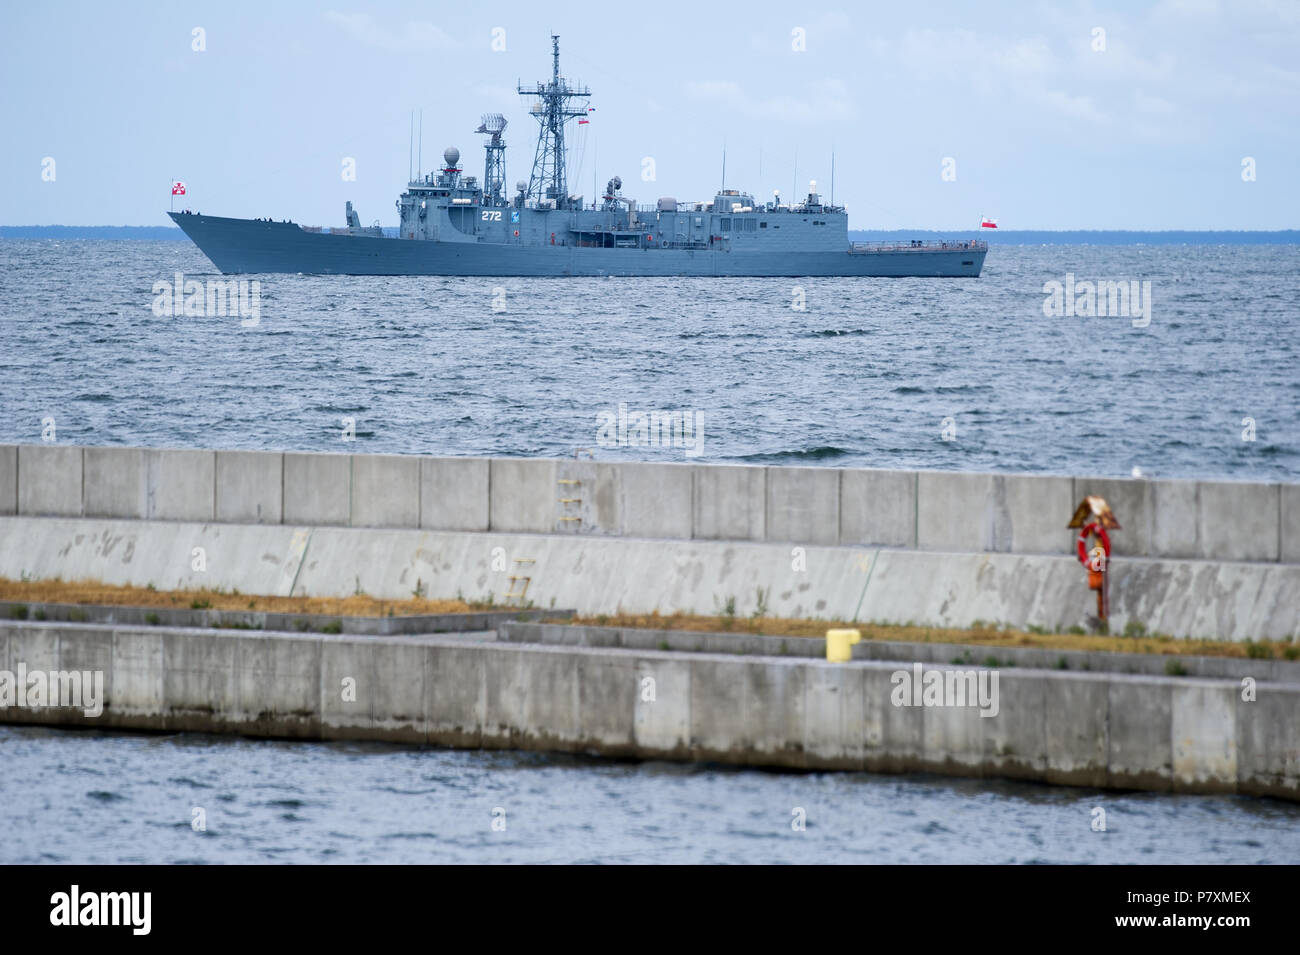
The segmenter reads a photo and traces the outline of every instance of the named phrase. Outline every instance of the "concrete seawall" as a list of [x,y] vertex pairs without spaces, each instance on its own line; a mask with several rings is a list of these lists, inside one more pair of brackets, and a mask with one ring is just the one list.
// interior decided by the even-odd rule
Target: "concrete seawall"
[[1056,629],[1085,626],[1095,607],[1065,525],[1082,495],[1102,493],[1120,517],[1110,578],[1112,629],[1139,622],[1146,630],[1181,637],[1285,640],[1300,637],[1300,485],[710,465],[22,445],[0,447],[0,575],[16,579],[94,580],[140,586],[237,589],[248,594],[345,596],[359,590],[388,600],[423,590],[432,597],[501,598],[526,579],[524,602],[592,614],[627,612],[737,613],[962,627],[979,621]]
[[97,719],[72,709],[4,709],[5,721],[172,731],[195,730],[309,739],[355,739],[578,752],[624,757],[703,760],[782,768],[937,772],[956,775],[1000,776],[1063,784],[1185,792],[1230,792],[1300,799],[1300,684],[1259,682],[1254,701],[1244,701],[1240,681],[1018,669],[1001,670],[997,714],[986,718],[973,706],[897,706],[891,699],[893,673],[909,665],[871,660],[832,665],[818,660],[481,641],[460,637],[314,635],[10,622],[0,624],[0,659],[6,669],[102,670],[108,705]]
[[[789,544],[323,527],[45,518],[0,518],[0,576],[12,579],[84,579],[162,589],[213,588],[268,595],[348,596],[359,590],[382,599],[408,598],[418,585],[434,596],[503,597],[517,572],[529,575],[527,597],[540,609],[575,608],[583,614],[720,612],[731,599],[740,617],[756,613],[761,590],[767,615],[965,627],[980,621],[1063,630],[1084,625],[1096,606],[1078,562],[1073,557],[985,553],[957,554],[896,549],[806,546],[797,566]],[[1138,620],[1151,632],[1234,640],[1285,639],[1300,633],[1300,565],[1129,558],[1112,563],[1112,627]],[[195,570],[195,548],[204,553],[203,569]]]
[[1127,479],[865,469],[775,467],[493,458],[442,458],[425,456],[176,450],[50,445],[0,446],[0,515],[291,525],[788,543],[815,546],[868,546],[964,553],[1072,554],[1074,534],[1064,527],[1079,500],[1088,493],[1106,496],[1124,527],[1113,535],[1116,556],[1229,561],[1300,563],[1300,484]]

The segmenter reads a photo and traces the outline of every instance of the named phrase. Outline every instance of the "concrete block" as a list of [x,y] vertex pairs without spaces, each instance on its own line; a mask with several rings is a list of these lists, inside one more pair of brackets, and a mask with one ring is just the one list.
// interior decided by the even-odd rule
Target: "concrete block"
[[871,469],[847,469],[842,472],[840,494],[840,544],[870,544],[889,547],[916,547],[916,492],[917,476],[915,472]]
[[992,542],[993,494],[994,476],[989,474],[950,472],[919,472],[917,486],[917,548],[954,552],[979,552],[989,550]]
[[1199,486],[1200,496],[1200,557],[1221,561],[1277,561],[1280,555],[1279,540],[1280,487],[1276,484],[1237,482],[1201,482]]
[[486,659],[485,685],[486,693],[483,739],[486,745],[568,749],[581,739],[581,727],[578,718],[578,674],[572,657],[566,652],[496,646]]
[[1066,477],[1027,475],[994,475],[992,482],[990,549],[994,551],[1030,554],[1062,554],[1074,552],[1074,534],[1067,525],[1077,503],[1073,498],[1072,478]]
[[755,735],[749,728],[747,706],[747,665],[741,660],[722,660],[715,657],[702,657],[692,661],[690,690],[691,746],[696,758],[737,761],[750,746]]
[[18,513],[18,448],[14,445],[0,445],[0,515],[12,515]]
[[1109,532],[1113,557],[1146,556],[1151,554],[1152,498],[1152,482],[1139,479],[1123,479],[1075,477],[1073,481],[1073,507],[1088,495],[1099,495],[1106,499],[1122,528]]
[[146,518],[154,520],[171,520],[209,522],[215,518],[215,451],[168,449],[144,451],[147,487]]
[[1237,789],[1238,771],[1236,712],[1239,684],[1229,683],[1216,685],[1201,681],[1176,683],[1172,689],[1172,742],[1174,787],[1200,792],[1221,788],[1226,793]]
[[1172,680],[1111,675],[1108,696],[1109,720],[1109,737],[1107,763],[1108,785],[1117,788],[1138,788],[1153,791],[1169,791],[1173,782],[1172,712]]
[[1149,495],[1151,504],[1150,541],[1150,556],[1173,558],[1196,558],[1199,554],[1199,484],[1193,481],[1171,480],[1159,480],[1150,483]]
[[1280,550],[1280,560],[1289,563],[1300,563],[1300,484],[1282,484],[1280,488],[1280,504],[1281,520],[1280,535],[1281,539]]
[[[321,737],[322,663],[321,640],[316,637],[257,637],[240,635],[229,638],[237,642],[238,671],[237,681],[240,719],[247,722],[254,734],[317,738]],[[333,699],[341,699],[341,685],[336,682],[330,689],[335,691]]]
[[557,482],[556,462],[551,460],[492,459],[490,465],[490,530],[497,531],[540,533],[552,533],[557,525],[557,509],[560,487]]
[[415,528],[420,526],[420,458],[412,456],[390,455],[354,455],[352,465],[351,522],[353,527],[388,527]]
[[489,460],[485,458],[455,458],[421,457],[420,462],[420,527],[433,530],[486,531],[489,526]]
[[1044,736],[1045,767],[1044,778],[1049,782],[1066,785],[1102,787],[1107,780],[1109,684],[1104,676],[1052,680],[1046,687],[1042,713]]
[[493,656],[479,646],[469,647],[430,647],[425,663],[425,709],[429,741],[441,745],[478,747],[481,743],[481,733],[486,711],[485,673],[488,659]]
[[[686,754],[691,746],[691,689],[693,664],[689,661],[669,659],[665,657],[646,657],[636,659],[635,672],[638,690],[634,702],[634,734],[636,745],[644,752],[655,755]],[[653,680],[654,699],[646,699],[640,689],[647,678]]]
[[113,716],[130,719],[133,725],[144,729],[155,724],[159,729],[165,726],[164,654],[162,633],[151,629],[135,630],[121,627],[113,632],[112,675],[112,695],[110,699]]
[[[377,657],[373,652],[373,646],[351,640],[335,640],[321,639],[320,644],[320,688],[319,707],[322,735],[326,738],[348,738],[360,730],[369,735],[373,728],[376,709],[382,714],[387,689],[376,670]],[[422,682],[423,666],[416,675]]]
[[805,694],[803,745],[809,767],[825,764],[841,768],[860,768],[864,753],[863,728],[865,724],[863,682],[861,668],[814,661],[808,664],[805,671],[804,690]]
[[643,692],[633,658],[624,655],[582,654],[576,661],[578,672],[578,733],[584,746],[596,746],[612,754],[622,751],[631,756],[634,751],[636,702]]
[[83,450],[84,478],[84,514],[88,517],[113,517],[129,519],[143,519],[147,512],[147,497],[145,453],[142,449],[111,447],[88,447]]
[[690,540],[692,531],[693,466],[684,464],[630,462],[620,464],[619,530],[623,536]]
[[752,752],[762,753],[770,763],[798,767],[805,765],[802,743],[805,735],[805,666],[802,662],[768,659],[761,662],[748,663],[744,666],[746,731]]
[[81,516],[83,504],[83,451],[81,447],[51,445],[20,445],[17,450],[17,513],[22,515],[45,516]]
[[163,634],[163,692],[167,724],[171,729],[201,731],[209,729],[212,722],[220,723],[234,720],[239,709],[238,642],[223,635],[169,631]]
[[1048,757],[1046,711],[1057,703],[1055,691],[1058,680],[1046,675],[1003,667],[996,670],[998,679],[995,690],[990,677],[987,685],[992,699],[979,697],[978,674],[987,668],[976,669],[977,679],[974,713],[981,723],[976,729],[983,737],[983,759],[988,771],[1012,778],[1041,779],[1047,768]]
[[216,521],[224,522],[280,524],[283,516],[283,454],[276,452],[216,451]]
[[903,674],[898,679],[910,679],[910,667],[900,663],[881,662],[865,664],[862,669],[864,709],[863,735],[864,743],[864,765],[867,770],[879,772],[898,772],[915,771],[926,762],[924,707],[895,705],[892,695],[897,683],[894,675]]
[[1242,700],[1239,689],[1235,697],[1239,791],[1260,795],[1274,795],[1294,799],[1300,794],[1300,743],[1297,739],[1297,714],[1300,710],[1300,689],[1293,685],[1261,684],[1256,686],[1256,698],[1250,701]]
[[373,730],[387,738],[403,742],[422,743],[427,740],[428,730],[425,706],[425,688],[427,648],[416,643],[398,640],[386,641],[372,639],[365,641],[353,641],[355,645],[372,656],[376,684],[371,712]]
[[780,467],[766,469],[766,540],[808,544],[836,545],[839,541],[840,490],[841,470],[829,468]]
[[555,530],[560,533],[577,534],[619,535],[622,465],[584,460],[568,460],[555,461]]
[[351,521],[352,456],[340,454],[288,453],[283,455],[284,481],[284,523],[309,526],[348,525]]
[[697,539],[730,540],[763,540],[765,536],[766,495],[765,490],[767,469],[759,467],[735,466],[694,466],[694,476],[692,536]]

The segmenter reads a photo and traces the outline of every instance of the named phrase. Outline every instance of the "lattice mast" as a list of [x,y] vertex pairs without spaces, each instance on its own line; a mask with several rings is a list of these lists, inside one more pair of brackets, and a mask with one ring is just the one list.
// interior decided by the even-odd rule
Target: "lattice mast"
[[508,122],[501,113],[483,114],[480,127],[475,132],[482,134],[486,134],[490,137],[485,143],[485,167],[483,191],[486,205],[497,206],[505,204],[505,152],[506,144],[503,138],[503,132]]
[[518,86],[519,95],[535,97],[530,113],[539,121],[540,129],[534,163],[526,196],[533,199],[554,199],[558,207],[567,204],[568,198],[565,162],[564,126],[571,119],[585,117],[588,111],[585,106],[571,105],[569,101],[590,98],[590,90],[586,87],[571,86],[559,73],[559,35],[552,35],[553,47],[553,73],[550,82],[539,82],[533,87]]

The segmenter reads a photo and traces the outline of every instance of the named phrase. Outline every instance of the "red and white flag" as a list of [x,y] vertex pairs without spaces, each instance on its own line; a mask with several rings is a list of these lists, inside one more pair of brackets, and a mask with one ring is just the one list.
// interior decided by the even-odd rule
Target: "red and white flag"
[[172,194],[173,196],[186,194],[186,186],[184,182],[180,181],[174,181],[172,185]]
[[579,119],[577,124],[582,125],[589,124],[589,120],[585,119]]
[[990,228],[994,229],[998,228],[997,220],[986,217],[982,217],[981,224],[981,228]]

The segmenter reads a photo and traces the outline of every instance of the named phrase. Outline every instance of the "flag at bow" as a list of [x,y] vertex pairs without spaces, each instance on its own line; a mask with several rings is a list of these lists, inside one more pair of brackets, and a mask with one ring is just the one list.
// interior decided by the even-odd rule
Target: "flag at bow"
[[186,186],[184,182],[180,181],[173,181],[172,186],[172,195],[174,196],[186,194]]
[[998,228],[997,220],[986,217],[982,217],[981,224],[981,228],[989,228],[994,229]]

